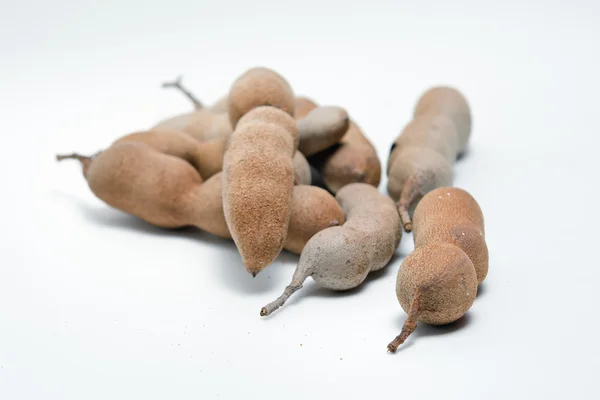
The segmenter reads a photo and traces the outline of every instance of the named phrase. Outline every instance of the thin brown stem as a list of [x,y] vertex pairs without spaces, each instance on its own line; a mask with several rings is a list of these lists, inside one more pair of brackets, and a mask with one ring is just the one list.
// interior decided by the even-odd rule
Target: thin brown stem
[[67,159],[76,159],[81,163],[84,176],[86,176],[88,170],[91,164],[94,159],[100,152],[98,152],[91,156],[86,156],[75,153],[60,155],[56,155],[56,160],[60,162],[61,161]]
[[285,289],[282,295],[278,297],[275,301],[271,302],[261,309],[260,314],[262,316],[267,316],[282,306],[289,297],[298,290],[302,288],[302,284],[296,285],[289,284]]
[[400,198],[397,204],[399,214],[403,227],[406,232],[411,232],[413,228],[412,222],[408,211],[410,206],[419,192],[420,189],[417,183],[417,178],[414,174],[405,182]]
[[421,290],[420,288],[416,288],[410,310],[409,311],[407,319],[406,319],[401,332],[392,342],[388,344],[387,348],[389,352],[395,353],[397,349],[408,337],[416,328],[420,302]]
[[179,90],[183,94],[193,103],[196,109],[204,108],[202,104],[182,83],[182,76],[178,76],[174,81],[164,82],[162,85],[163,88],[175,88]]

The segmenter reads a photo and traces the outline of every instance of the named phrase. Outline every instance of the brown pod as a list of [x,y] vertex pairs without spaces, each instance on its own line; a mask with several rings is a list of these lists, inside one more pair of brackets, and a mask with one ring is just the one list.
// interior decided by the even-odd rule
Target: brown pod
[[270,106],[278,108],[293,116],[295,107],[295,99],[293,91],[288,82],[280,75],[276,72],[270,69],[262,67],[255,67],[247,71],[237,78],[230,89],[228,97],[228,111],[231,124],[234,128],[242,116],[252,109],[259,106]]
[[[238,126],[230,138],[224,158],[223,169],[223,204],[226,221],[247,270],[254,276],[272,262],[280,253],[286,238],[291,210],[292,194],[294,183],[293,157],[295,150],[295,137],[289,132],[284,124],[266,123],[257,117],[255,121],[251,121],[253,113],[260,114],[259,110],[247,114],[247,121]],[[278,111],[284,116],[284,111]]]
[[219,139],[200,142],[184,132],[178,131],[160,130],[158,131],[147,131],[135,132],[125,136],[117,140],[113,144],[128,142],[142,142],[162,153],[178,157],[187,161],[194,166],[205,180],[222,170],[223,162],[223,156],[228,139]]
[[471,132],[472,120],[470,108],[466,99],[457,89],[445,86],[437,86],[426,91],[419,100],[414,111],[414,116],[429,115],[443,115],[449,118],[455,125],[458,136],[458,150],[457,155],[462,154],[466,149]]
[[391,197],[397,202],[404,229],[408,232],[412,230],[412,223],[410,215],[422,197],[430,191],[436,188],[451,185],[453,178],[452,166],[456,158],[457,144],[457,134],[453,123],[447,118],[441,115],[424,115],[416,118],[407,124],[392,146],[388,164],[388,181],[387,190]]
[[303,118],[311,111],[317,107],[317,103],[311,99],[303,96],[299,96],[295,98],[295,108],[294,117],[298,120]]
[[312,176],[310,166],[307,160],[301,152],[297,151],[294,155],[293,159],[294,173],[294,185],[311,185],[312,180]]
[[455,128],[451,120],[443,116],[421,116],[415,118],[410,122],[406,126],[391,147],[387,167],[388,174],[391,166],[402,150],[409,147],[428,148],[437,152],[444,156],[452,163],[456,157],[458,146],[458,140]]
[[300,254],[308,241],[313,236],[318,232],[328,227],[341,225],[345,222],[345,218],[341,208],[333,196],[323,189],[307,185],[300,185],[294,187],[292,210],[289,226],[284,248],[289,251],[296,254]]
[[208,109],[200,109],[195,111],[175,116],[162,121],[151,128],[151,130],[157,130],[182,131],[189,134],[197,140],[202,141],[216,139],[228,138],[233,130],[227,113],[216,113]]
[[473,197],[467,192],[458,188],[445,187],[431,191],[421,200],[415,210],[413,219],[414,227],[414,236],[415,248],[431,243],[450,243],[462,249],[472,261],[477,275],[478,283],[482,282],[487,275],[489,259],[488,248],[485,240],[484,219],[480,207]]
[[[92,192],[108,205],[138,217],[154,225],[166,228],[175,228],[193,225],[219,236],[230,237],[226,229],[211,229],[212,224],[207,224],[207,218],[214,220],[215,216],[203,214],[204,206],[210,198],[214,198],[212,184],[204,184],[200,174],[187,162],[179,158],[161,153],[141,142],[126,142],[113,145],[92,158],[75,155],[57,156],[58,160],[75,158],[82,162],[84,175]],[[214,180],[215,175],[205,183]],[[218,227],[223,226],[217,222]]]
[[298,149],[306,156],[310,156],[326,149],[340,142],[341,138],[345,135],[349,127],[349,118],[347,113],[343,108],[334,106],[322,106],[314,109],[301,119],[298,120],[297,125],[299,137],[299,144]]
[[[136,132],[125,136],[114,142],[114,144],[126,142],[142,142],[162,153],[182,158],[192,164],[200,173],[203,179],[207,179],[222,170],[224,154],[228,139],[218,139],[201,142],[196,140],[186,133],[175,131],[162,130],[160,131],[150,131]],[[298,185],[303,184],[310,185],[312,177],[310,167],[305,157],[301,153],[296,152],[293,160],[294,164],[295,184]],[[293,125],[288,125],[293,133]]]
[[269,106],[258,106],[253,109],[242,117],[238,122],[236,128],[240,128],[247,124],[252,124],[258,122],[268,124],[273,124],[281,127],[293,137],[294,143],[294,151],[297,149],[299,141],[299,134],[295,120],[288,115],[288,114],[277,108]]
[[[110,206],[131,214],[159,227],[172,228],[187,226],[195,226],[220,237],[231,238],[224,216],[222,196],[222,174],[218,173],[202,183],[201,177],[188,163],[178,158],[160,153],[143,143],[137,142],[117,143],[93,158],[75,154],[56,157],[59,161],[65,159],[78,159],[82,164],[84,175],[93,193]],[[290,227],[284,247],[288,251],[299,253],[310,238],[319,231],[344,222],[344,215],[338,203],[327,191],[311,186],[294,186]]]
[[379,270],[389,263],[399,244],[401,237],[400,220],[392,200],[370,185],[362,183],[351,184],[340,190],[336,197],[346,216],[346,222],[341,226],[336,226],[322,230],[310,239],[302,251],[298,265],[290,283],[281,296],[261,309],[260,316],[267,316],[282,306],[291,295],[302,287],[305,280],[310,276],[322,287],[334,290],[347,290],[359,286],[365,279],[369,272]]
[[417,327],[417,322],[422,322],[433,325],[444,325],[456,321],[464,315],[472,305],[477,293],[477,277],[473,264],[464,251],[454,245],[445,243],[431,243],[417,248],[405,258],[398,272],[396,287],[397,298],[402,308],[408,315],[401,332],[388,346],[388,351],[393,352],[400,346]]
[[218,113],[227,113],[228,111],[228,96],[226,95],[224,96],[223,96],[213,104],[211,105],[209,109],[213,112]]
[[343,137],[340,144],[315,155],[315,156],[308,161],[315,164],[321,175],[323,180],[330,191],[335,193],[343,187],[351,183],[366,183],[375,187],[379,186],[381,175],[381,164],[379,158],[373,145],[364,135],[358,126],[351,120],[349,129]]

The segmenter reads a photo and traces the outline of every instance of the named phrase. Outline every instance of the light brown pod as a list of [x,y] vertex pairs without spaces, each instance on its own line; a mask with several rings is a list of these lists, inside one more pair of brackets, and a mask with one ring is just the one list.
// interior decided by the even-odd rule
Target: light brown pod
[[301,254],[299,263],[290,283],[281,296],[261,309],[261,316],[269,315],[282,306],[291,295],[302,287],[303,282],[310,276],[322,287],[334,290],[346,290],[359,286],[364,280],[369,272],[383,268],[390,260],[398,247],[401,237],[400,221],[393,201],[388,197],[383,195],[373,186],[362,183],[353,183],[340,190],[336,197],[346,217],[346,224],[325,229],[316,234],[308,241]]
[[397,297],[402,308],[408,315],[401,332],[388,346],[388,351],[393,352],[402,344],[415,329],[418,321],[433,325],[443,325],[456,321],[464,315],[472,305],[477,293],[477,277],[473,264],[467,255],[459,248],[453,245],[445,243],[432,243],[417,248],[405,258],[398,272],[396,288]]
[[388,164],[388,181],[387,190],[391,197],[398,202],[398,210],[403,223],[404,229],[408,232],[412,230],[412,223],[410,215],[422,197],[435,188],[452,185],[453,176],[452,165],[456,159],[457,143],[457,134],[453,123],[443,115],[425,115],[416,118],[407,124],[392,146]]
[[315,155],[309,159],[310,163],[315,165],[327,187],[331,192],[335,193],[343,187],[352,183],[366,183],[375,187],[379,186],[381,175],[381,163],[374,147],[370,141],[365,137],[361,130],[355,122],[350,121],[350,126],[348,130],[341,140],[340,144]]
[[449,118],[455,125],[458,136],[458,150],[457,155],[462,154],[466,149],[471,132],[472,120],[470,108],[466,99],[457,89],[446,86],[439,86],[431,88],[425,92],[419,100],[414,111],[414,116],[429,115],[443,115]]
[[[295,150],[295,138],[282,124],[266,123],[259,118],[252,122],[252,115],[261,113],[258,109],[247,114],[248,121],[236,128],[230,139],[225,153],[223,167],[223,202],[226,221],[247,270],[254,276],[272,262],[280,253],[286,238],[291,210],[292,194],[294,183],[293,157]],[[278,111],[284,116],[284,111]]]
[[331,194],[323,189],[308,185],[300,185],[294,187],[292,210],[289,226],[284,248],[296,254],[300,254],[308,241],[313,236],[318,232],[328,227],[342,225],[345,221],[345,217],[342,210]]
[[295,108],[294,117],[298,120],[303,118],[311,111],[317,107],[317,103],[311,99],[303,96],[299,96],[295,98]]
[[[218,173],[204,182],[196,171],[186,162],[178,158],[160,153],[143,143],[137,142],[124,142],[116,144],[94,157],[86,157],[75,154],[64,156],[56,156],[58,160],[71,158],[77,159],[82,163],[84,175],[93,193],[99,198],[111,206],[138,217],[156,226],[167,228],[176,228],[186,226],[194,226],[224,238],[231,238],[224,216],[222,196],[222,175]],[[310,238],[321,230],[344,222],[344,215],[336,200],[327,192],[315,186],[294,186],[293,202],[288,233],[284,248],[292,252],[299,253]]]
[[297,122],[299,138],[299,144],[298,149],[306,156],[310,156],[326,149],[338,143],[346,133],[349,127],[349,118],[347,113],[343,108],[334,106],[322,106],[314,109]]
[[295,99],[293,91],[288,82],[280,75],[276,72],[270,69],[262,67],[255,67],[247,71],[235,80],[230,89],[228,99],[228,111],[231,124],[234,128],[242,116],[252,109],[259,106],[270,106],[278,108],[293,116],[295,108]]
[[162,121],[151,128],[151,130],[157,130],[180,131],[187,133],[199,141],[228,138],[233,130],[232,126],[226,113],[216,113],[208,109],[200,109],[190,112],[175,116]]
[[442,115],[434,116],[427,115],[416,117],[407,124],[390,149],[390,155],[388,159],[387,170],[389,172],[391,166],[404,149],[409,147],[428,148],[441,154],[451,163],[455,160],[458,149],[458,137],[452,121]]
[[419,203],[415,210],[413,221],[414,225],[414,236],[415,248],[432,243],[450,243],[460,248],[466,253],[473,263],[479,284],[487,277],[489,259],[488,248],[485,240],[484,221],[483,215],[477,201],[467,192],[461,188],[444,187],[429,192]]
[[294,155],[293,159],[294,173],[294,185],[311,185],[312,179],[312,175],[309,163],[308,162],[301,152],[297,151]]
[[297,149],[299,141],[299,134],[296,122],[290,115],[277,108],[269,106],[257,106],[240,118],[236,126],[236,129],[241,128],[246,125],[258,122],[266,124],[273,124],[282,128],[291,135],[294,141],[294,151]]
[[[196,140],[186,133],[175,131],[162,130],[160,131],[147,131],[135,132],[118,139],[114,144],[126,142],[142,142],[162,153],[182,158],[192,164],[200,173],[203,179],[207,179],[222,170],[223,164],[223,159],[228,139],[218,139],[200,142]],[[294,166],[295,184],[298,185],[302,184],[307,185],[311,185],[311,170],[307,160],[301,153],[296,152],[293,159]],[[293,123],[290,127],[292,134],[296,132]]]
[[56,157],[60,160],[68,158],[77,158],[82,162],[84,175],[93,193],[110,206],[124,211],[157,226],[168,228],[175,228],[191,225],[195,225],[219,236],[228,235],[226,231],[213,231],[204,224],[204,219],[197,215],[199,209],[197,205],[206,203],[206,191],[210,192],[210,185],[203,185],[201,176],[189,163],[179,158],[161,153],[141,142],[125,142],[115,144],[92,158],[73,155]]
[[226,95],[218,99],[215,103],[210,106],[210,110],[213,112],[218,113],[227,113],[228,111],[228,96]]
[[113,144],[128,142],[142,142],[162,153],[170,155],[184,159],[194,166],[205,180],[222,170],[223,162],[223,157],[228,139],[219,139],[200,142],[184,132],[165,130],[158,131],[145,131],[135,132],[116,140]]

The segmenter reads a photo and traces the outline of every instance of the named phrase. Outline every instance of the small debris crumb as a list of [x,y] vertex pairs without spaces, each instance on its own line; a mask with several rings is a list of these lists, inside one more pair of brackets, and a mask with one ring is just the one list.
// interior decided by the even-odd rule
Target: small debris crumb
[[340,357],[340,360],[342,360],[344,359]]
[[301,342],[300,346],[302,347],[303,345]]

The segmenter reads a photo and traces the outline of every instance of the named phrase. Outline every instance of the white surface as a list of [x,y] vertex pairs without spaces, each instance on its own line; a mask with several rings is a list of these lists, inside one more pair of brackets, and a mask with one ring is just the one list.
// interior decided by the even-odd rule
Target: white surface
[[[0,251],[0,399],[227,399],[366,398],[434,398],[463,399],[600,398],[596,379],[599,368],[598,319],[598,141],[600,3],[591,1],[488,4],[479,1],[427,2],[388,1],[348,2],[299,1],[292,5],[171,0],[158,7],[143,1],[102,2],[51,1],[3,1],[0,16],[0,71],[2,226]],[[393,139],[410,118],[413,105],[424,89],[439,82],[454,85],[465,93],[472,107],[474,124],[469,156],[457,163],[455,184],[473,193],[484,211],[491,270],[466,322],[450,329],[419,328],[396,355],[386,354],[386,345],[399,331],[405,316],[394,295],[395,279],[402,257],[412,250],[412,235],[404,235],[397,260],[358,290],[337,295],[318,289],[312,280],[270,319],[259,318],[259,308],[280,294],[292,275],[296,258],[286,253],[254,280],[244,271],[233,244],[192,232],[164,232],[108,207],[91,194],[75,162],[56,164],[54,153],[75,151],[91,154],[125,133],[148,127],[164,117],[191,109],[189,103],[173,90],[161,90],[160,83],[181,73],[194,92],[208,103],[225,93],[234,78],[253,65],[266,65],[284,74],[299,94],[308,94],[322,103],[344,105],[376,144],[384,166]]]

